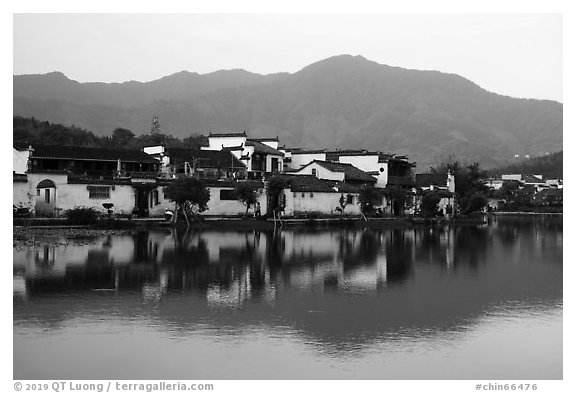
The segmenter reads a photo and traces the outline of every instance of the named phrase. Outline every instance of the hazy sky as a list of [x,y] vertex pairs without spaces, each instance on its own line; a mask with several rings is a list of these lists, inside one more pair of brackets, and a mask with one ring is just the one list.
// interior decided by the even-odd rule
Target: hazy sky
[[149,81],[183,70],[206,73],[222,69],[242,68],[255,73],[295,72],[313,62],[339,54],[361,55],[376,62],[405,68],[435,70],[462,75],[488,90],[511,96],[562,101],[562,14],[14,14],[13,74],[24,74],[60,71],[72,79],[82,81],[122,82],[128,80]]

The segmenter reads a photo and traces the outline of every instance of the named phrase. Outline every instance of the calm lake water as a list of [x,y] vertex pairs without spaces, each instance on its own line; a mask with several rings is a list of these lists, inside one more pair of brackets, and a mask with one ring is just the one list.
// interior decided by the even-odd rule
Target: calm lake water
[[500,218],[482,226],[386,229],[285,229],[277,232],[204,230],[179,233],[168,230],[154,230],[65,241],[58,245],[14,250],[14,301],[13,305],[14,379],[503,379],[516,380],[562,379],[562,242],[562,218]]

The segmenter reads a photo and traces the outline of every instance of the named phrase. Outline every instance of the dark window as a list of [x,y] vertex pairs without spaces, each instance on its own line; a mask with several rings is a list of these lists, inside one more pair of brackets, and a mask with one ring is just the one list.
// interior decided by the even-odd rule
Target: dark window
[[316,168],[313,168],[312,171],[312,175],[315,176],[317,175],[317,171]]
[[347,197],[346,202],[347,200],[347,204],[353,204],[354,202],[354,196],[350,194],[348,194]]
[[41,191],[39,190],[41,189],[37,189],[37,196],[40,196]]
[[49,204],[50,202],[50,189],[45,189],[45,203]]
[[301,197],[304,198],[305,197],[305,193],[301,193]]
[[220,200],[237,200],[236,196],[234,194],[234,190],[232,189],[224,189],[220,190]]
[[312,192],[310,194],[310,198],[314,198],[312,197],[314,196]]
[[89,198],[92,199],[109,199],[110,197],[110,187],[106,186],[88,186]]
[[152,199],[153,205],[158,205],[159,203],[159,195],[158,190],[153,190],[152,195]]

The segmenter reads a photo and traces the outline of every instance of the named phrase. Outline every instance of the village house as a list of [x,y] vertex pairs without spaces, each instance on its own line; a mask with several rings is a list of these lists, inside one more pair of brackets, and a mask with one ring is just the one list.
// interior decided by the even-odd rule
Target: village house
[[[110,207],[118,214],[132,214],[137,210],[143,215],[153,214],[164,215],[166,201],[155,178],[160,165],[155,159],[140,151],[128,150],[39,145],[27,146],[14,145],[13,206],[27,209],[37,216],[59,216],[61,211],[79,207],[91,207],[102,212],[107,212]],[[27,155],[26,170],[22,163]]]
[[[204,180],[211,195],[205,215],[243,215],[247,207],[234,196],[235,178],[245,177],[246,167],[229,151],[201,151],[193,149],[158,149],[149,154],[136,150],[123,150],[36,145],[31,148],[15,146],[14,167],[26,173],[13,173],[13,205],[26,209],[36,216],[54,217],[61,216],[64,211],[78,207],[88,207],[107,214],[109,208],[117,215],[145,217],[163,217],[167,209],[174,209],[174,203],[165,197],[164,189],[176,176],[196,176]],[[267,202],[262,181],[253,183],[258,191],[262,214],[266,211]],[[22,163],[24,155],[28,155],[27,170]]]
[[296,171],[288,173],[291,175],[313,175],[320,179],[338,181],[357,186],[374,186],[376,179],[372,176],[350,164],[314,160]]
[[520,182],[521,187],[525,187],[530,186],[535,188],[537,192],[550,188],[550,185],[544,180],[542,175],[520,174],[504,174],[500,177],[503,181],[507,181],[514,180]]
[[[64,211],[77,207],[91,207],[101,212],[142,217],[162,217],[167,209],[174,209],[174,203],[165,197],[164,188],[178,177],[193,177],[204,181],[211,195],[205,216],[240,216],[246,212],[246,206],[237,200],[234,190],[239,181],[251,181],[258,194],[259,212],[266,215],[268,202],[264,180],[271,175],[283,173],[289,183],[284,193],[285,215],[293,215],[314,213],[331,214],[360,214],[358,195],[363,187],[388,188],[396,185],[407,189],[414,185],[412,170],[414,166],[406,157],[363,150],[339,150],[335,151],[291,149],[279,145],[279,138],[248,138],[245,132],[237,133],[209,133],[206,146],[198,148],[174,148],[161,145],[144,147],[142,151],[132,150],[36,145],[14,145],[14,173],[13,177],[14,205],[30,210],[36,216],[60,216]],[[389,204],[383,196],[382,204],[384,210]]]
[[352,165],[357,168],[372,176],[376,179],[375,187],[384,188],[389,185],[395,185],[409,188],[413,186],[412,171],[416,164],[409,162],[406,156],[397,156],[394,154],[389,154],[364,150],[335,150],[331,151],[323,150],[315,150],[289,149],[289,162],[286,166],[287,172],[296,172],[313,161],[320,161],[333,162]]
[[392,154],[386,154],[379,152],[374,152],[363,150],[336,150],[327,152],[327,160],[330,161],[350,164],[375,177],[377,181],[375,186],[379,188],[384,188],[389,184],[400,184],[403,180],[406,185],[410,184],[411,169],[413,165],[407,161],[407,158],[397,158]]
[[441,199],[437,206],[443,216],[448,217],[456,212],[455,191],[455,176],[449,172],[447,174],[435,173],[415,174],[416,194],[416,211],[419,211],[419,205],[421,202],[422,196],[429,192],[437,192]]
[[160,162],[161,166],[160,170],[162,177],[171,179],[183,176],[214,180],[225,179],[246,179],[246,165],[228,150],[208,150],[188,148],[174,148],[161,146],[154,146],[144,147],[143,151],[155,158]]
[[314,150],[305,150],[297,148],[292,149],[288,149],[290,160],[285,167],[286,171],[296,171],[311,162],[315,160],[320,161],[326,161],[326,149]]
[[[246,213],[246,206],[237,199],[234,190],[238,181],[249,182],[257,189],[260,210],[263,215],[266,211],[267,201],[264,191],[264,183],[260,180],[247,180],[247,169],[244,163],[240,160],[229,149],[217,150],[196,149],[188,148],[173,148],[161,146],[150,146],[143,149],[147,153],[161,162],[161,177],[171,179],[182,177],[193,177],[204,181],[210,193],[210,199],[207,204],[208,210],[201,215],[206,216],[240,216]],[[255,206],[251,206],[250,213],[254,214]]]
[[228,150],[245,164],[248,179],[260,179],[273,173],[280,172],[284,169],[284,153],[278,150],[278,138],[248,138],[245,132],[240,133],[210,133],[208,136],[208,146],[203,146],[202,150]]
[[282,196],[282,204],[284,207],[283,215],[288,216],[294,216],[315,214],[326,215],[357,215],[361,214],[360,203],[359,198],[360,188],[356,186],[337,180],[328,180],[320,179],[314,175],[292,174],[286,174],[281,176],[286,182],[286,187],[283,191]]
[[551,188],[542,190],[535,194],[533,198],[533,202],[535,205],[544,206],[563,207],[563,188]]

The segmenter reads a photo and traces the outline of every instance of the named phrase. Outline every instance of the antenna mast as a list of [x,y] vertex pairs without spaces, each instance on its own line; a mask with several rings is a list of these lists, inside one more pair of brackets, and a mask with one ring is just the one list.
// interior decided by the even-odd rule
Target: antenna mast
[[158,116],[154,115],[153,117],[151,129],[151,133],[152,135],[156,135],[161,133],[160,125],[159,124],[159,120]]

